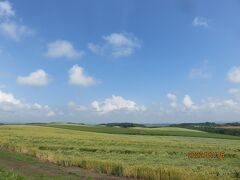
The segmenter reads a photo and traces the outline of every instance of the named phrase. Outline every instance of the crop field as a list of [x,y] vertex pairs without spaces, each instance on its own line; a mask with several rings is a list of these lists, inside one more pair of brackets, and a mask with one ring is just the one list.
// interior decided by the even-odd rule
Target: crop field
[[[101,126],[58,125],[49,125],[53,127],[29,125],[6,125],[0,126],[0,150],[20,153],[34,157],[44,162],[48,162],[66,167],[72,167],[74,166],[86,169],[90,169],[95,172],[108,174],[120,177],[125,177],[147,179],[236,179],[240,178],[240,139],[236,136],[229,136],[179,128],[172,128],[168,127],[152,129],[132,128],[109,128]],[[225,154],[225,158],[189,158],[186,154],[189,152],[217,152],[222,150]]]
[[236,139],[240,140],[240,137],[235,136],[225,135],[213,133],[209,133],[201,131],[188,129],[184,128],[172,127],[150,128],[138,128],[140,127],[134,128],[125,128],[113,127],[97,126],[93,125],[93,126],[65,124],[42,124],[39,126],[44,126],[51,127],[67,129],[83,131],[92,132],[103,133],[116,134],[137,135],[141,135],[162,136],[174,136],[195,137],[213,138],[228,139]]

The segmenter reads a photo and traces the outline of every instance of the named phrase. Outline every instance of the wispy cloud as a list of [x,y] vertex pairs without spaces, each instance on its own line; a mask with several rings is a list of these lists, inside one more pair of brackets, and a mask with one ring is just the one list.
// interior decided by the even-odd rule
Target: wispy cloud
[[211,73],[205,70],[206,69],[198,68],[194,68],[190,70],[189,74],[189,78],[192,79],[207,79],[211,77]]
[[76,50],[71,42],[64,40],[57,40],[57,41],[49,43],[47,46],[48,49],[46,55],[50,58],[61,58],[74,59],[81,58],[85,53],[84,51]]
[[193,79],[208,79],[212,77],[212,73],[209,71],[208,62],[209,61],[204,61],[203,64],[198,67],[192,68],[189,73],[189,75],[188,73],[189,79],[195,80]]
[[195,17],[193,20],[192,25],[195,27],[202,27],[206,28],[209,27],[209,19],[202,17]]
[[8,18],[9,17],[15,16],[15,12],[12,7],[12,6],[9,1],[0,1],[0,17]]
[[22,38],[30,36],[33,34],[33,31],[28,27],[24,25],[22,25],[12,21],[13,22],[4,22],[0,24],[0,32],[4,35],[5,35],[10,38],[16,41],[20,41]]
[[110,56],[115,58],[126,57],[130,56],[131,55],[135,52],[136,49],[141,47],[141,43],[139,39],[133,35],[126,33],[112,33],[112,34],[105,36],[104,36],[101,38],[105,41],[101,45],[92,43],[89,43],[88,46],[89,50],[99,55],[105,55]]
[[14,40],[18,42],[19,41],[26,37],[30,36],[34,34],[33,30],[27,26],[19,22],[18,17],[16,17],[16,14],[9,1],[1,1],[0,4],[0,33],[4,36]]

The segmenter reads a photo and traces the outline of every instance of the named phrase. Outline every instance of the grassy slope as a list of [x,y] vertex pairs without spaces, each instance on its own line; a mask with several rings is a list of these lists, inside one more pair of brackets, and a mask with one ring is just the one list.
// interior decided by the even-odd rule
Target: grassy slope
[[[191,137],[163,136],[146,136],[136,135],[132,136],[126,135],[98,133],[79,131],[74,131],[66,129],[37,126],[15,125],[17,126],[0,126],[0,148],[28,154],[37,157],[42,160],[47,161],[66,166],[77,166],[102,172],[109,174],[136,177],[144,177],[146,178],[164,176],[178,177],[180,179],[188,179],[195,176],[202,179],[214,176],[217,177],[224,177],[228,179],[235,177],[240,177],[240,141],[233,140]],[[185,154],[190,151],[225,151],[225,159],[190,159]]]
[[215,138],[226,139],[235,139],[240,140],[240,137],[220,134],[203,132],[204,131],[191,130],[182,128],[172,127],[151,128],[125,128],[115,127],[95,126],[76,125],[64,124],[45,124],[39,126],[44,126],[51,127],[67,129],[83,131],[92,132],[102,133],[117,134],[138,135],[142,135],[163,136],[173,136],[194,137]]

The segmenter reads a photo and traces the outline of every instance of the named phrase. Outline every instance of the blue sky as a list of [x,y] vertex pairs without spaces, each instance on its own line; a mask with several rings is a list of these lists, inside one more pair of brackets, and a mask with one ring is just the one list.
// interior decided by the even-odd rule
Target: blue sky
[[239,121],[240,112],[240,24],[238,20],[240,16],[240,2],[236,0],[228,1],[196,1],[190,0],[176,1],[161,1],[155,0],[149,1],[125,0],[117,1],[105,0],[101,1],[93,0],[73,0],[51,1],[3,0],[0,4],[0,120],[6,122],[67,121],[93,123],[121,121],[151,123],[195,122],[204,121]]

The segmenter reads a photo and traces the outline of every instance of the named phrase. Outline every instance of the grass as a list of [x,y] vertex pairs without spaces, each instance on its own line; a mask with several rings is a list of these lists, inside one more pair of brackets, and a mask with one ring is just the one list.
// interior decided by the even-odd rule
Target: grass
[[88,175],[84,175],[84,173],[82,169],[78,169],[78,171],[69,169],[67,169],[64,167],[60,167],[55,165],[51,163],[48,163],[42,162],[35,158],[24,154],[13,152],[8,151],[0,150],[0,180],[9,180],[7,179],[14,180],[23,179],[45,180],[62,180],[69,179],[73,180],[82,179],[91,179],[92,172],[87,172],[89,173]]
[[[240,141],[233,139],[228,139],[212,138],[173,136],[169,136],[172,132],[181,134],[196,133],[202,133],[202,132],[179,129],[171,129],[170,133],[166,136],[147,136],[147,134],[141,135],[134,135],[138,129],[124,129],[119,131],[128,133],[118,134],[113,133],[114,128],[108,129],[112,134],[89,132],[85,132],[88,130],[80,130],[78,125],[63,125],[64,128],[57,128],[41,126],[17,125],[5,126],[0,126],[0,149],[17,152],[36,157],[40,160],[50,162],[64,166],[77,166],[83,168],[95,170],[97,172],[120,176],[148,179],[228,179],[235,179],[240,178]],[[213,151],[225,151],[225,159],[190,159],[185,154],[191,151],[202,151],[206,152]],[[154,129],[144,130],[151,134],[150,131],[160,131],[159,129],[153,130]],[[165,133],[170,132],[165,129],[160,132]],[[131,135],[127,135],[131,131],[135,131]],[[88,126],[84,128],[94,128]],[[99,130],[99,127],[95,127],[95,129]],[[63,129],[69,127],[72,129]]]
[[11,159],[14,160],[20,161],[22,162],[26,162],[30,164],[36,164],[39,162],[31,157],[22,155],[21,155],[14,153],[2,151],[0,151],[0,158],[2,157],[7,158],[11,160]]
[[42,124],[39,126],[44,126],[51,127],[67,129],[74,130],[92,132],[102,133],[115,134],[137,135],[141,135],[162,136],[173,136],[194,137],[212,138],[227,139],[235,139],[240,140],[240,137],[236,136],[218,134],[214,133],[210,133],[201,131],[182,128],[175,127],[171,127],[151,128],[125,128],[115,127],[95,126],[78,125],[64,124]]
[[0,180],[23,180],[25,179],[21,176],[12,171],[9,171],[2,168],[0,168]]

